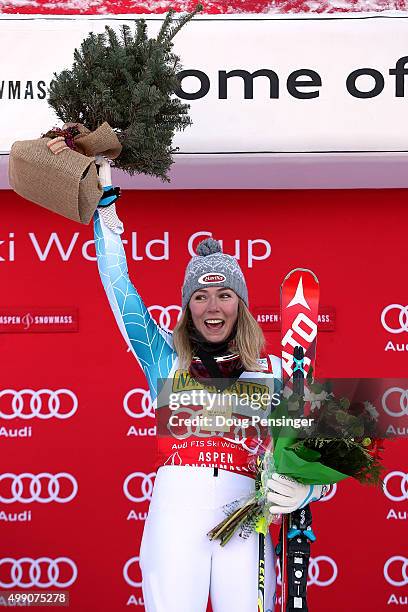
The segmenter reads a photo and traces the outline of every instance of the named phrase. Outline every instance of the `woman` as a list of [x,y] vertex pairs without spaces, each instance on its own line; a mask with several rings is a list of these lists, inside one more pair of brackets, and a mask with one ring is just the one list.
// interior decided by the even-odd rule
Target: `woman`
[[[95,212],[95,241],[100,275],[121,332],[144,372],[155,404],[158,423],[157,450],[157,475],[140,551],[145,606],[148,612],[205,612],[209,595],[214,612],[253,612],[257,605],[257,578],[258,538],[256,533],[243,530],[223,548],[208,539],[207,532],[225,517],[225,506],[250,494],[254,487],[254,474],[250,459],[257,452],[255,441],[262,436],[251,435],[251,441],[240,426],[215,425],[217,415],[231,415],[231,407],[190,402],[170,406],[169,398],[182,398],[182,392],[201,392],[206,388],[213,389],[220,404],[225,387],[267,391],[271,397],[278,388],[281,372],[279,359],[271,355],[261,357],[264,341],[262,332],[248,309],[248,295],[244,276],[235,258],[223,253],[216,240],[206,239],[199,247],[187,267],[182,292],[182,316],[172,335],[155,323],[129,279],[125,255],[120,237],[124,228],[116,215],[114,199],[110,198]],[[321,496],[321,488],[304,486],[275,475],[269,496],[274,512],[289,512]],[[273,609],[275,586],[273,548],[268,534],[265,553],[266,577],[265,592],[266,612]],[[210,421],[197,423],[193,418],[209,415]],[[239,405],[233,408],[242,414],[246,411]],[[158,381],[163,382],[158,396]]]

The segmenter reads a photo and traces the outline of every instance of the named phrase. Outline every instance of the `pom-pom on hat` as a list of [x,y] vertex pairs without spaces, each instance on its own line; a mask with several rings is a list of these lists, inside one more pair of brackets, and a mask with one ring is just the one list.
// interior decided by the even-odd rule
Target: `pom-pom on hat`
[[208,238],[198,244],[196,251],[197,255],[192,257],[186,269],[184,281],[182,289],[182,308],[185,309],[188,304],[191,297],[195,291],[209,287],[224,287],[233,290],[244,302],[248,307],[248,292],[244,276],[240,267],[237,261],[233,256],[223,253],[220,243],[216,240],[212,238]]

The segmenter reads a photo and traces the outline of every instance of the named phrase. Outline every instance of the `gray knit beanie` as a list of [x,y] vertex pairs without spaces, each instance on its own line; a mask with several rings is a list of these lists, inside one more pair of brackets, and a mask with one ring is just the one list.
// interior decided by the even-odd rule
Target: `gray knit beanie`
[[240,267],[237,261],[233,256],[223,253],[220,243],[212,238],[208,238],[198,244],[197,251],[197,255],[192,258],[187,266],[182,291],[182,308],[185,309],[192,295],[195,291],[209,287],[224,287],[233,290],[244,302],[248,307],[248,292],[244,276]]

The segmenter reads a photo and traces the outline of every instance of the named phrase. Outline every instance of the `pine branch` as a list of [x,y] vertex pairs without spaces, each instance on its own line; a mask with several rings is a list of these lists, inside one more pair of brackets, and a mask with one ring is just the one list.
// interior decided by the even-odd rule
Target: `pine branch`
[[178,21],[178,25],[174,28],[169,31],[169,34],[167,39],[168,41],[172,40],[175,36],[185,24],[189,22],[197,13],[203,10],[203,6],[199,3],[195,8],[193,12],[188,14],[182,15]]
[[71,70],[66,70],[54,75],[49,88],[49,104],[63,122],[80,122],[93,131],[106,120],[114,129],[123,146],[121,155],[113,164],[131,174],[144,173],[159,177],[165,181],[176,149],[171,145],[175,132],[183,130],[192,123],[188,115],[189,105],[173,96],[178,85],[177,75],[180,65],[180,58],[171,51],[171,38],[200,10],[197,6],[193,14],[181,16],[174,28],[174,10],[168,12],[157,38],[148,38],[145,20],[141,19],[136,22],[134,34],[126,24],[116,31],[107,25],[103,34],[90,33],[74,52],[74,62]]
[[157,38],[157,42],[167,41],[168,39],[168,33],[172,22],[175,11],[174,9],[170,8],[167,14],[159,31]]
[[139,19],[136,23],[136,29],[135,46],[136,48],[140,45],[147,40],[147,27],[146,23],[144,19]]
[[125,47],[132,46],[133,40],[130,28],[128,25],[125,24],[121,26],[121,38]]

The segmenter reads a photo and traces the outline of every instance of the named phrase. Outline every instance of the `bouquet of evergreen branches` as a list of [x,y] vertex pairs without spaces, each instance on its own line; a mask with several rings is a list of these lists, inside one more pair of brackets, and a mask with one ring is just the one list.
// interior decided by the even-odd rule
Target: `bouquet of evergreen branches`
[[90,33],[75,51],[72,69],[56,73],[50,84],[48,102],[64,125],[45,131],[40,138],[13,142],[9,160],[9,182],[14,191],[26,199],[68,218],[85,224],[89,223],[107,187],[112,187],[110,164],[130,174],[143,173],[167,181],[173,153],[177,150],[172,143],[175,132],[192,124],[188,112],[189,106],[175,96],[179,83],[180,58],[172,51],[174,37],[203,7],[198,4],[193,12],[176,17],[174,9],[169,10],[156,37],[148,37],[145,19],[136,20],[134,34],[128,25],[122,25],[118,32],[107,25],[104,33]]
[[134,34],[128,25],[121,25],[118,35],[113,28],[106,26],[104,34],[91,33],[75,51],[72,69],[56,73],[50,84],[48,102],[62,121],[66,124],[80,123],[92,132],[106,121],[113,129],[122,145],[122,152],[113,165],[131,174],[142,173],[159,177],[164,181],[169,181],[168,172],[172,163],[172,154],[177,150],[172,145],[174,133],[192,124],[188,114],[189,106],[173,96],[178,84],[177,74],[180,69],[180,58],[172,50],[174,38],[183,26],[193,18],[196,13],[202,10],[202,5],[197,5],[194,11],[176,18],[174,9],[169,9],[157,36],[153,38],[148,37],[146,21],[142,19],[136,20]]

